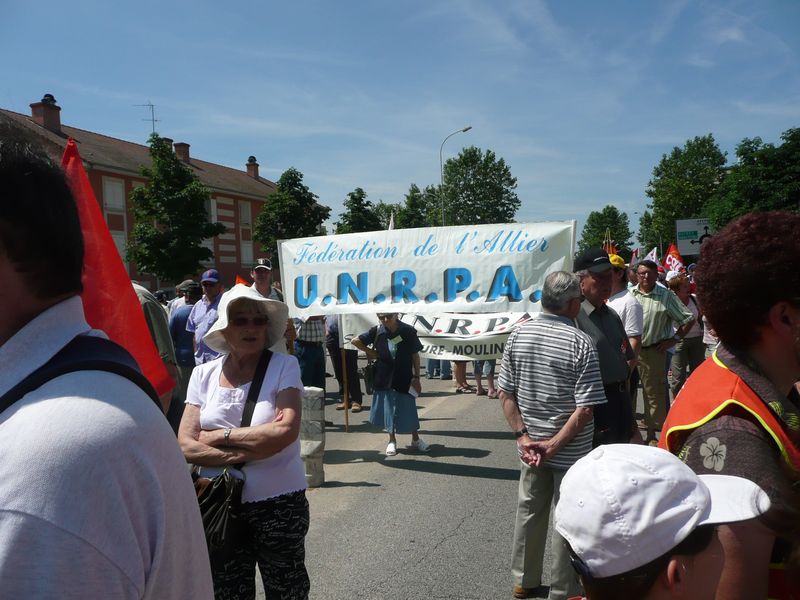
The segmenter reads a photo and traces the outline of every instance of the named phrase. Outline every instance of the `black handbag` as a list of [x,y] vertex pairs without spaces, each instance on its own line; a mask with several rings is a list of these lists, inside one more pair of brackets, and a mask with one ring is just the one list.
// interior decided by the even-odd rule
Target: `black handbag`
[[365,388],[367,394],[372,395],[374,391],[374,381],[375,367],[374,363],[370,362],[362,368],[361,373],[365,382]]
[[[210,558],[212,564],[219,564],[227,561],[247,536],[246,528],[240,513],[241,501],[244,479],[233,475],[230,468],[226,467],[221,474],[212,478],[203,477],[193,473],[194,483],[203,524]],[[241,427],[249,427],[257,399],[272,354],[269,350],[265,350],[259,360],[244,408]],[[241,470],[245,463],[239,463],[232,466],[243,476]]]

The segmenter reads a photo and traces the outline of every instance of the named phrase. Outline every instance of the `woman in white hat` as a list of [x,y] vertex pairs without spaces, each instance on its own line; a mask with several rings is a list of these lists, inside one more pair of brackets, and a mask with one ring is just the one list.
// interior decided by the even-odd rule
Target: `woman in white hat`
[[211,565],[216,598],[255,598],[255,564],[259,567],[267,597],[304,599],[308,597],[309,579],[304,563],[304,540],[309,524],[309,509],[305,494],[306,482],[299,441],[302,385],[298,363],[294,356],[272,353],[257,399],[249,427],[241,427],[245,404],[262,353],[285,335],[288,311],[286,304],[265,298],[246,285],[237,285],[221,298],[218,320],[204,337],[205,344],[222,354],[219,358],[196,367],[192,374],[178,437],[187,461],[201,467],[203,478],[220,474],[223,467],[244,463],[241,514],[249,534],[231,561]]

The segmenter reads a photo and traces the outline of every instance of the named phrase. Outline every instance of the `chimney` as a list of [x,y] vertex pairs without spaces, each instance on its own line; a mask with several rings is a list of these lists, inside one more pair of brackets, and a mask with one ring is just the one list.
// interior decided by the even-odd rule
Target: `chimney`
[[32,117],[35,122],[52,131],[57,133],[61,133],[60,113],[61,108],[56,105],[56,100],[52,94],[46,93],[40,102],[30,104],[32,111]]
[[189,150],[190,146],[188,143],[178,142],[174,144],[175,152],[178,158],[182,161],[188,163],[190,162],[190,154]]
[[246,167],[247,173],[250,176],[256,179],[260,178],[259,177],[259,165],[256,160],[256,156],[249,156]]

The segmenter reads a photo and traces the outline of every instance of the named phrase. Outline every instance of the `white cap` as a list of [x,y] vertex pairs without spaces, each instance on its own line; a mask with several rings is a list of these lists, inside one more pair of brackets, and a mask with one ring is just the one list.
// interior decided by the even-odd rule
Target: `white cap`
[[698,526],[748,520],[769,510],[770,502],[765,492],[753,482],[742,478],[722,475],[697,475],[676,457],[665,450],[648,446],[628,444],[612,444],[599,447],[575,463],[564,476],[560,489],[560,499],[555,510],[555,528],[563,536],[594,578],[601,578],[622,574],[644,565],[667,553],[687,537]]

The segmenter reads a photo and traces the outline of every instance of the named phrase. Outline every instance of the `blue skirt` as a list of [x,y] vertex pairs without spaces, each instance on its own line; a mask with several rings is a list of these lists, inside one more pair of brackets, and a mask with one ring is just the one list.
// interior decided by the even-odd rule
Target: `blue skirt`
[[375,390],[372,398],[369,422],[382,428],[388,433],[411,433],[419,430],[419,422],[416,404],[416,398],[409,394],[401,393],[395,390]]

